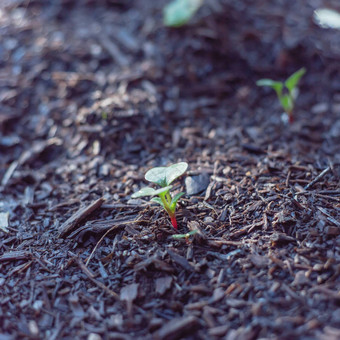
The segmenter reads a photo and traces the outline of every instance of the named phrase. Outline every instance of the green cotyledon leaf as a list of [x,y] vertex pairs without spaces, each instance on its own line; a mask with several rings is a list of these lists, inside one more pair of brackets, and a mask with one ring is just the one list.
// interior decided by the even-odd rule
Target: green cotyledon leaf
[[167,185],[170,185],[173,181],[179,177],[184,174],[188,167],[188,164],[185,162],[179,162],[181,163],[174,164],[166,168],[166,177],[165,175]]
[[179,27],[185,24],[192,18],[195,13],[203,4],[203,0],[174,0],[168,4],[164,9],[163,16],[164,25],[172,27]]
[[167,167],[156,167],[149,170],[145,175],[145,179],[150,182],[157,184],[163,187],[171,184],[175,179],[179,177],[187,170],[188,164],[185,162],[181,162],[169,166]]
[[270,79],[260,79],[262,80],[258,80],[256,83],[257,86],[262,86],[269,87],[273,88],[279,97],[281,96],[283,88],[283,83],[278,81],[274,81]]
[[292,74],[285,82],[285,85],[289,91],[293,91],[298,84],[302,76],[306,73],[306,69],[305,68],[301,68],[301,69]]
[[145,179],[150,182],[157,184],[163,187],[164,187],[167,185],[166,180],[166,167],[156,167],[147,171],[145,175]]
[[172,188],[172,186],[168,186],[158,189],[154,189],[149,187],[145,187],[136,192],[130,197],[135,198],[136,198],[148,196],[153,196],[161,194],[166,192]]

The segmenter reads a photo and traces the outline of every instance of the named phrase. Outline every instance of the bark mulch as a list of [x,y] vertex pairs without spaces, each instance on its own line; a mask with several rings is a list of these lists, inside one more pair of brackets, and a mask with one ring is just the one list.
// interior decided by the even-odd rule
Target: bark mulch
[[[162,9],[168,1],[76,0],[42,1],[4,0],[0,7],[0,339],[237,339],[307,339],[334,340],[340,338],[340,45],[339,31],[318,27],[313,20],[313,11],[318,7],[330,7],[340,11],[339,1],[247,0],[238,1],[208,0],[188,26],[178,29],[165,28],[162,23]],[[146,184],[143,174],[153,166],[164,166],[185,160],[189,165],[188,172],[175,183],[174,191],[186,191],[178,206],[177,215],[180,233],[198,230],[189,239],[173,239],[175,231],[161,208],[141,199],[131,199],[131,194]],[[303,66],[308,71],[302,79],[293,124],[287,125],[281,120],[281,110],[273,91],[255,86],[256,80],[266,77],[284,79]]]

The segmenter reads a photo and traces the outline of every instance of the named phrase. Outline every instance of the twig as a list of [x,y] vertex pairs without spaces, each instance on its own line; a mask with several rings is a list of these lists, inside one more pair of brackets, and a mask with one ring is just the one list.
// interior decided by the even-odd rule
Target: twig
[[17,168],[19,164],[19,162],[17,161],[13,161],[15,162],[12,162],[10,166],[9,166],[2,179],[1,185],[4,187],[5,187],[10,179]]
[[101,282],[95,279],[92,274],[89,270],[81,260],[81,259],[76,256],[73,257],[76,262],[85,275],[95,284],[100,288],[117,300],[119,300],[119,298],[118,294],[113,291],[106,286]]
[[85,264],[86,268],[87,267],[89,263],[95,252],[101,243],[104,239],[109,233],[117,228],[116,224],[115,226],[112,227],[106,232],[105,233],[99,240],[93,249]]
[[[121,225],[125,225],[133,223],[141,222],[143,220],[129,220],[131,221],[122,222],[117,221],[117,223],[117,224],[113,226],[108,230],[105,233],[100,239],[95,246],[86,262],[85,266],[89,266],[88,265],[95,252],[101,243],[108,234],[114,230],[119,228]],[[118,223],[119,222],[119,225]]]
[[328,167],[321,172],[316,178],[304,187],[305,190],[307,190],[311,187],[321,179],[329,172],[330,172],[331,168],[329,165]]
[[314,193],[315,197],[323,198],[329,200],[334,200],[332,201],[340,202],[340,198],[334,197],[332,196],[324,195],[316,193],[315,195]]
[[340,227],[340,222],[339,222],[332,217],[324,208],[317,206],[318,210],[326,216],[327,216],[327,220],[331,222],[337,226]]
[[105,48],[115,62],[121,67],[127,66],[128,62],[127,58],[123,55],[118,47],[109,37],[106,33],[102,30],[98,36],[100,42],[103,48]]

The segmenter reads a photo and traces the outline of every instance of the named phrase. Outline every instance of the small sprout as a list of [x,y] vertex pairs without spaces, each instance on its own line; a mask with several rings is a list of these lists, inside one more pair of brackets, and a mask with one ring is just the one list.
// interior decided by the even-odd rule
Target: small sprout
[[166,167],[156,167],[148,171],[145,175],[145,179],[150,182],[158,185],[162,188],[156,189],[149,187],[144,187],[135,193],[130,197],[135,198],[149,196],[157,196],[159,197],[154,197],[150,200],[161,205],[166,211],[169,215],[173,226],[177,231],[177,221],[175,215],[176,205],[179,199],[185,192],[181,192],[172,197],[170,193],[170,190],[172,187],[171,183],[183,174],[184,174],[187,169],[188,165],[186,162],[182,162]]
[[108,120],[108,112],[104,111],[103,111],[101,115],[103,120]]
[[197,230],[193,230],[185,234],[178,234],[172,235],[172,238],[175,239],[180,239],[185,238],[186,243],[189,243],[189,237],[197,233],[199,231]]
[[284,110],[289,118],[289,122],[292,123],[293,121],[293,112],[295,101],[297,97],[298,92],[297,90],[297,86],[302,76],[305,74],[306,70],[305,68],[301,68],[301,69],[292,74],[288,79],[284,82],[275,81],[270,79],[261,79],[255,83],[259,86],[263,86],[270,87],[275,90],[281,105]]
[[172,27],[179,27],[184,25],[191,19],[198,9],[202,6],[203,0],[174,0],[168,4],[164,9],[164,25]]

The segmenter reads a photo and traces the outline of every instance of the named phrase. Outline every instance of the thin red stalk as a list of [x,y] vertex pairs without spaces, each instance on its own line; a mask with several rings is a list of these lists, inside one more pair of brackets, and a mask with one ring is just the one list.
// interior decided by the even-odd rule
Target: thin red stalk
[[290,113],[289,116],[289,122],[291,125],[294,121],[294,118],[293,114]]
[[173,226],[176,230],[178,229],[177,222],[175,215],[174,216],[170,216],[171,220],[171,222]]

